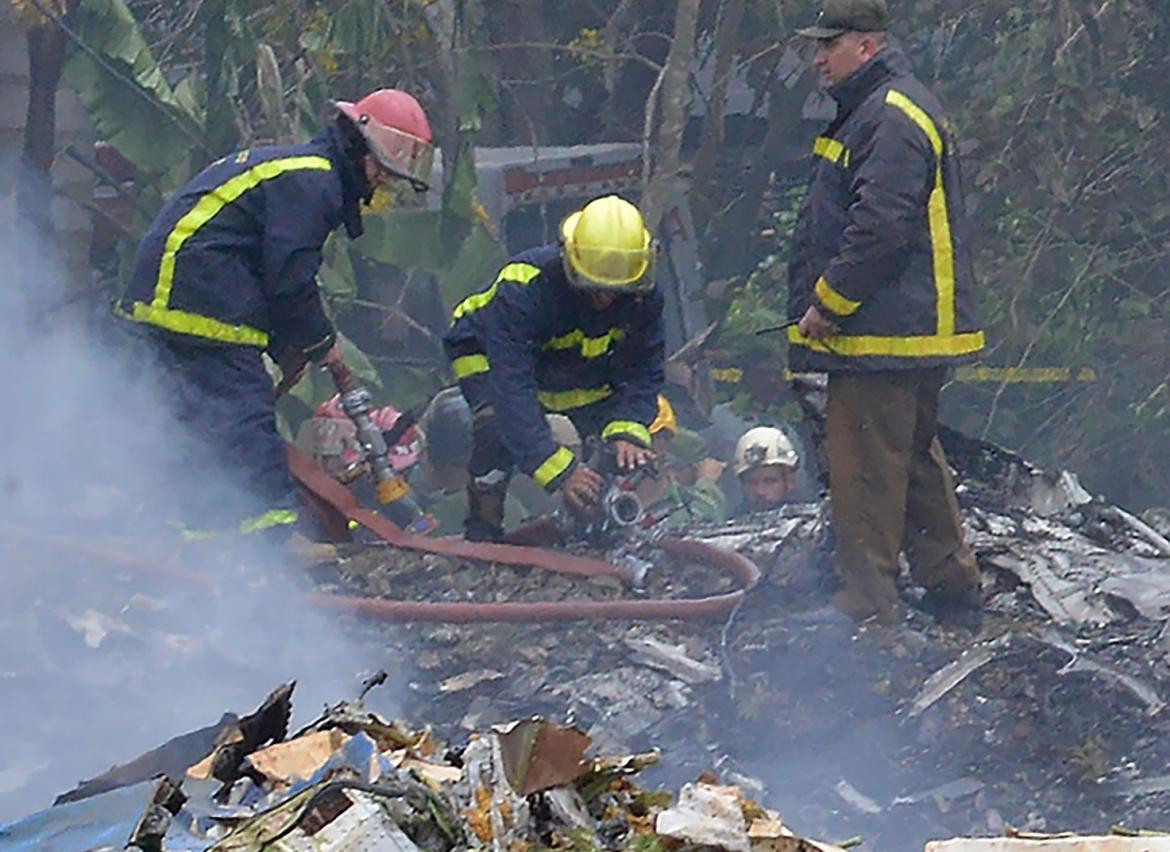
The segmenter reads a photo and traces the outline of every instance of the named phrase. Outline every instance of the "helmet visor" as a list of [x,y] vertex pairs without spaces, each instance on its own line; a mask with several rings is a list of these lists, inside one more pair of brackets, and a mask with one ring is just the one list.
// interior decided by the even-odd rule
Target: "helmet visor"
[[358,128],[375,158],[382,167],[395,176],[408,181],[416,191],[424,192],[429,188],[435,147],[426,140],[381,123],[368,114],[358,112],[354,104],[338,101],[335,106]]

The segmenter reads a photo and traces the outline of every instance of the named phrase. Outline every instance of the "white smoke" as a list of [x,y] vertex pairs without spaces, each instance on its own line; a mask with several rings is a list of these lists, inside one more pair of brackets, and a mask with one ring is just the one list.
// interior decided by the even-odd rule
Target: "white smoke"
[[338,626],[301,600],[304,573],[282,551],[229,552],[214,542],[185,546],[165,525],[170,497],[189,479],[206,485],[214,470],[173,471],[189,436],[167,415],[167,379],[118,341],[114,317],[81,301],[68,304],[65,277],[52,260],[53,248],[8,225],[0,232],[0,258],[5,274],[0,294],[0,674],[0,823],[50,804],[54,796],[183,732],[215,722],[223,711],[250,712],[280,681],[298,679],[294,700],[301,717],[316,713],[325,702],[354,696],[360,675],[377,664],[372,651],[358,651]]

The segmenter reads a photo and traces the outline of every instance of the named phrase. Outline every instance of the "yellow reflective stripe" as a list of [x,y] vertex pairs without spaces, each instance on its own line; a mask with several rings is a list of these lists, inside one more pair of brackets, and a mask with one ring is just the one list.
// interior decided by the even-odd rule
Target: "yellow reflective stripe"
[[954,334],[955,310],[955,297],[954,254],[942,173],[943,151],[943,141],[933,121],[928,114],[901,92],[891,90],[887,93],[886,102],[904,112],[928,137],[936,157],[935,181],[928,202],[928,218],[931,237],[936,294],[937,333],[940,337]]
[[299,156],[266,161],[234,176],[199,199],[189,212],[178,220],[165,241],[151,303],[135,302],[129,312],[118,310],[122,316],[179,333],[225,342],[263,347],[267,345],[268,335],[264,332],[246,325],[232,324],[210,317],[171,308],[170,303],[178,252],[186,241],[211,220],[226,206],[261,183],[290,171],[305,170],[332,170],[332,164],[327,158],[316,156]]
[[651,444],[651,436],[648,428],[644,425],[635,421],[627,421],[615,420],[606,425],[600,436],[605,439],[621,435],[627,435],[636,439],[648,448]]
[[847,316],[856,312],[862,306],[860,302],[851,300],[834,289],[822,275],[815,284],[815,293],[822,303],[835,314],[841,316]]
[[452,368],[456,379],[462,379],[470,376],[488,372],[491,368],[488,359],[483,353],[456,357],[452,362]]
[[984,347],[985,340],[983,331],[958,334],[896,337],[837,335],[821,341],[805,337],[796,327],[790,327],[788,337],[790,344],[804,346],[818,352],[849,356],[880,356],[913,357],[951,356],[975,353]]
[[603,335],[593,338],[587,337],[582,329],[576,329],[564,335],[552,339],[545,345],[545,349],[562,350],[571,349],[579,347],[582,358],[593,358],[600,357],[608,353],[615,344],[624,338],[625,330],[615,326]]
[[709,368],[709,374],[713,380],[722,383],[738,383],[742,380],[743,374],[743,369],[736,367],[731,367],[727,368]]
[[569,468],[573,462],[575,457],[572,451],[565,447],[560,447],[534,471],[533,478],[540,486],[546,487]]
[[505,265],[499,273],[495,282],[485,291],[468,296],[455,307],[452,319],[457,320],[484,307],[492,301],[496,295],[501,282],[511,282],[521,284],[528,284],[533,279],[540,274],[540,268],[530,264],[517,262]]
[[576,389],[564,391],[538,391],[538,397],[545,409],[557,412],[583,407],[601,401],[612,395],[613,391],[609,384],[599,388],[583,389]]
[[835,164],[839,164],[844,168],[848,168],[850,160],[850,153],[840,141],[829,137],[820,136],[815,139],[813,151],[814,155],[822,157]]
[[240,523],[238,529],[239,534],[246,535],[269,529],[278,526],[285,526],[295,524],[298,519],[298,511],[287,509],[275,509],[245,520]]
[[272,179],[290,171],[305,170],[332,170],[332,164],[327,158],[316,156],[302,156],[270,160],[259,164],[233,177],[200,198],[193,208],[180,218],[166,239],[162,256],[152,305],[157,308],[168,308],[173,281],[177,253],[186,241],[220,212],[223,208],[266,180]]
[[128,319],[156,326],[171,331],[229,343],[262,347],[267,346],[269,336],[264,332],[246,325],[233,325],[208,317],[174,309],[162,308],[140,302],[135,302],[130,313],[119,307],[115,308],[116,313]]
[[958,368],[955,375],[956,381],[969,382],[1040,383],[1059,383],[1072,381],[1083,382],[1093,382],[1097,380],[1096,370],[1089,368],[1075,369],[1067,367],[1013,367],[1003,368],[979,366]]

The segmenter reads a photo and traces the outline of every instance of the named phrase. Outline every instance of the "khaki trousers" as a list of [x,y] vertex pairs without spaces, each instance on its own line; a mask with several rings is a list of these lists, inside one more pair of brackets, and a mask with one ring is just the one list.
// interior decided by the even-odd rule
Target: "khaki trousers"
[[899,570],[898,551],[905,550],[913,580],[938,599],[957,599],[980,583],[975,559],[965,541],[951,474],[937,435],[938,403],[946,371],[941,368],[830,375],[826,424],[832,519],[837,540],[836,569],[842,584],[833,604],[858,620],[876,615],[884,623],[898,619],[900,608],[895,583]]

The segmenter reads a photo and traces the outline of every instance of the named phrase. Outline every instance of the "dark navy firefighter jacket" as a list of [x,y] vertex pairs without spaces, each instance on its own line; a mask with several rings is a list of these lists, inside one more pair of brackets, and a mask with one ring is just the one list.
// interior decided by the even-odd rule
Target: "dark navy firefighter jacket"
[[789,329],[789,358],[791,369],[833,372],[937,367],[966,360],[984,347],[984,336],[978,325],[975,284],[957,150],[949,125],[935,96],[912,75],[908,59],[892,45],[828,91],[840,106],[836,120],[815,140],[812,179],[796,226],[789,270],[789,317],[801,317],[811,303],[841,328],[841,334],[820,341],[807,338],[794,327]]
[[128,289],[117,310],[120,315],[190,342],[257,347],[278,356],[286,347],[296,347],[314,356],[325,352],[335,339],[335,332],[323,309],[315,277],[322,259],[322,246],[331,232],[344,222],[351,237],[361,234],[360,201],[372,192],[356,160],[346,153],[339,129],[332,125],[306,144],[261,147],[234,153],[208,166],[163,206],[140,245]]
[[[565,275],[559,246],[552,244],[524,252],[509,260],[490,287],[463,300],[454,310],[453,324],[444,341],[455,374],[466,394],[487,396],[481,402],[494,406],[501,441],[520,468],[551,492],[577,464],[573,452],[554,443],[544,412],[564,413],[579,425],[595,425],[603,438],[628,440],[649,447],[648,426],[657,415],[657,396],[664,378],[663,298],[657,287],[644,293],[623,293],[604,311],[591,306],[587,292],[572,286]],[[473,408],[481,401],[468,399]]]

